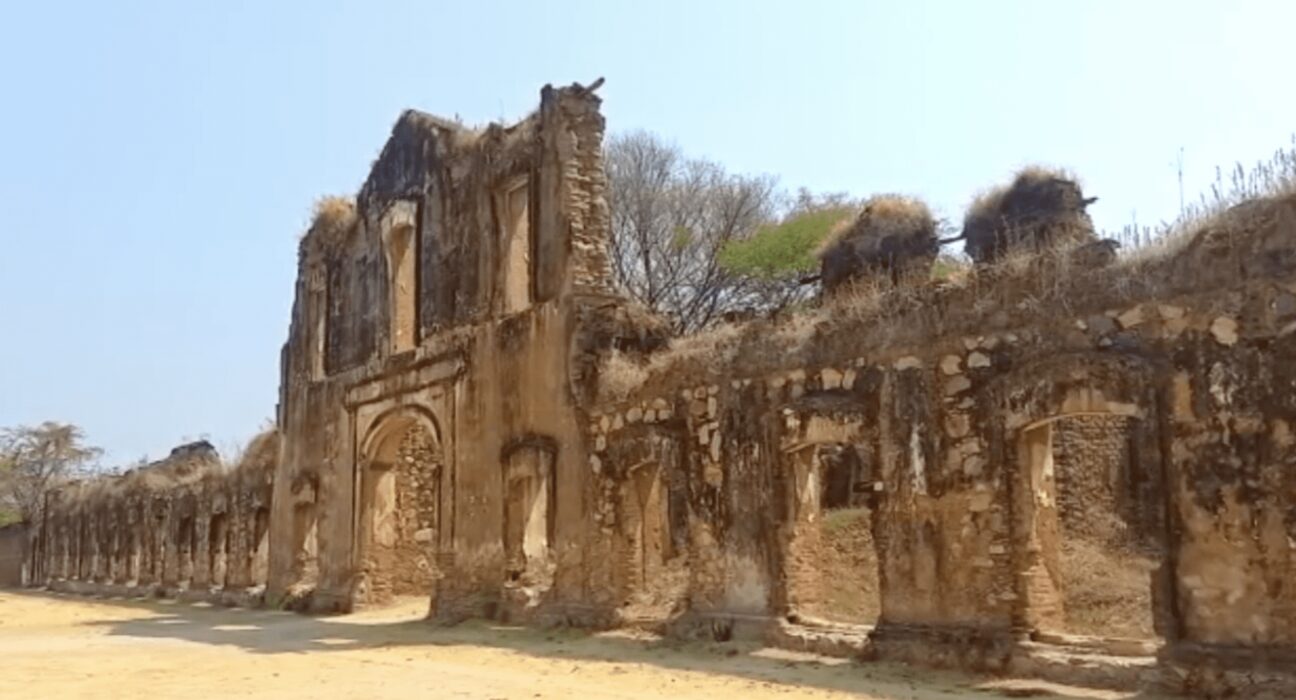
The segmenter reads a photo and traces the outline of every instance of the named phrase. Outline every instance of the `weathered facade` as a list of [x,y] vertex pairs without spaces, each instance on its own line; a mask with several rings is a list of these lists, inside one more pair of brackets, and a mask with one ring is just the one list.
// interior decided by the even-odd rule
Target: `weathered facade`
[[34,577],[65,590],[91,592],[138,592],[241,604],[259,604],[268,576],[270,501],[277,438],[272,434],[259,437],[249,449],[249,457],[235,469],[226,470],[212,445],[200,441],[175,448],[167,458],[117,476],[77,482],[47,493],[44,518],[35,548]]
[[[878,656],[1000,670],[1050,672],[1040,645],[1147,658],[1122,666],[1142,682],[1156,671],[1177,688],[1209,692],[1289,687],[1296,663],[1296,215],[1292,199],[1261,201],[1144,267],[1076,274],[1047,293],[1011,278],[988,278],[983,287],[934,288],[906,311],[823,314],[812,323],[752,321],[700,353],[668,349],[656,325],[615,293],[610,274],[599,99],[588,89],[544,89],[539,111],[518,124],[475,132],[413,111],[402,116],[355,202],[317,221],[303,240],[290,336],[284,348],[277,458],[266,471],[250,466],[218,476],[178,476],[145,498],[128,489],[78,498],[52,493],[38,552],[45,580],[247,592],[271,604],[335,612],[401,595],[426,596],[436,620],[470,616],[589,625],[645,624],[680,633],[762,631],[791,644],[827,643]],[[1079,557],[1091,543],[1130,549],[1130,561],[1149,562],[1138,591],[1153,645],[1105,643],[1077,637]],[[603,390],[613,350],[650,368],[619,395]]]

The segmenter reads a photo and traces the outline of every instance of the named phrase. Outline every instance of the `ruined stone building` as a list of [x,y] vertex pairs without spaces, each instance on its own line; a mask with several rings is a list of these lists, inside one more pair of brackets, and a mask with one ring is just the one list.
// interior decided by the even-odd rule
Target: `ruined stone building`
[[[1050,673],[1046,647],[1129,657],[1120,668],[1142,682],[1155,670],[1180,689],[1280,686],[1296,659],[1296,200],[1261,199],[1210,221],[1178,248],[1076,275],[1045,259],[962,283],[888,292],[869,305],[844,301],[783,321],[756,320],[687,339],[665,339],[660,324],[618,295],[610,275],[600,99],[584,87],[544,88],[538,111],[515,125],[472,130],[412,110],[402,115],[355,201],[329,201],[302,241],[291,326],[283,354],[277,430],[235,470],[217,469],[208,447],[198,444],[114,481],[81,483],[50,494],[34,562],[41,579],[70,590],[137,589],[330,613],[403,595],[426,596],[438,621],[478,616],[544,624],[643,625],[681,634],[762,634],[783,643],[984,669]],[[1116,573],[1093,585],[1094,568],[1129,574],[1129,598],[1103,600],[1124,581]]]

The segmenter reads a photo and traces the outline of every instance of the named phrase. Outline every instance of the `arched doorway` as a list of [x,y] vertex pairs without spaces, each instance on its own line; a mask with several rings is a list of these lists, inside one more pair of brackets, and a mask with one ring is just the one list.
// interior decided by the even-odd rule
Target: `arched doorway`
[[435,423],[423,412],[401,411],[381,419],[364,444],[360,462],[357,531],[357,573],[356,602],[360,604],[382,603],[398,596],[427,596],[433,593],[435,578],[435,555],[438,538],[442,453]]

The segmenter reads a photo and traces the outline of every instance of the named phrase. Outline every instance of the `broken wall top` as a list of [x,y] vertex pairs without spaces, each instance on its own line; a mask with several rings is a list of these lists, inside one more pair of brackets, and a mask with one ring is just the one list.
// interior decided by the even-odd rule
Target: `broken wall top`
[[[327,200],[302,242],[296,300],[286,360],[300,379],[310,353],[323,346],[324,370],[307,373],[314,380],[410,350],[409,335],[415,346],[456,329],[514,315],[554,300],[589,294],[614,297],[608,253],[609,223],[602,158],[603,121],[599,99],[589,88],[574,86],[543,89],[539,110],[515,124],[472,129],[410,109],[401,115],[355,200]],[[413,315],[414,329],[398,337],[399,319]],[[413,295],[413,311],[404,311],[397,295]]]
[[1106,267],[1080,267],[1058,252],[1017,256],[995,265],[979,266],[957,280],[881,289],[865,287],[826,302],[821,308],[781,318],[728,325],[672,340],[670,348],[616,368],[620,380],[599,386],[598,401],[615,403],[628,398],[657,396],[681,388],[726,379],[758,376],[788,368],[842,365],[865,355],[881,359],[909,354],[930,354],[963,338],[1013,331],[1054,335],[1076,331],[1076,325],[1092,321],[1100,335],[1111,331],[1116,344],[1095,349],[1120,351],[1121,313],[1143,316],[1138,306],[1148,303],[1172,304],[1189,299],[1240,317],[1252,328],[1274,324],[1273,315],[1250,305],[1242,290],[1247,284],[1273,282],[1296,294],[1296,277],[1296,193],[1247,201],[1203,222],[1183,234]]

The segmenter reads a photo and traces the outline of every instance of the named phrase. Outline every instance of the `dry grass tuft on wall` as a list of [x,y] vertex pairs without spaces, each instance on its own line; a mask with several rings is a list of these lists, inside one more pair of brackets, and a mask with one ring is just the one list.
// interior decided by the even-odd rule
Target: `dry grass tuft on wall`
[[1017,250],[1036,250],[1062,244],[1079,245],[1096,240],[1093,223],[1085,209],[1094,199],[1085,197],[1078,179],[1068,172],[1039,166],[1030,166],[1020,171],[1008,185],[992,189],[976,198],[965,215],[963,231],[967,255],[979,263],[991,263]]
[[328,257],[333,255],[344,246],[349,237],[359,223],[355,199],[347,196],[332,195],[320,198],[314,205],[310,224],[300,243],[300,248],[304,257],[316,254]]
[[849,225],[835,230],[821,245],[819,252],[823,287],[830,292],[854,280],[869,277],[882,277],[897,281],[902,277],[927,275],[939,252],[936,220],[925,203],[915,198],[892,194],[874,196],[866,201],[860,215]]
[[774,320],[759,320],[722,326],[672,340],[666,350],[651,355],[639,365],[639,386],[618,385],[616,395],[600,389],[600,394],[615,401],[651,389],[656,393],[733,374],[732,365],[744,376],[755,376],[789,365],[789,356],[808,366],[833,363],[868,354],[884,355],[890,348],[943,337],[984,334],[987,330],[1016,328],[1097,313],[1149,299],[1167,299],[1197,291],[1287,275],[1296,268],[1296,192],[1258,198],[1189,223],[1159,244],[1118,258],[1099,268],[1077,258],[1069,240],[1034,249],[1017,248],[988,264],[954,269],[951,274],[919,284],[897,285],[876,278],[851,280],[813,309]]

